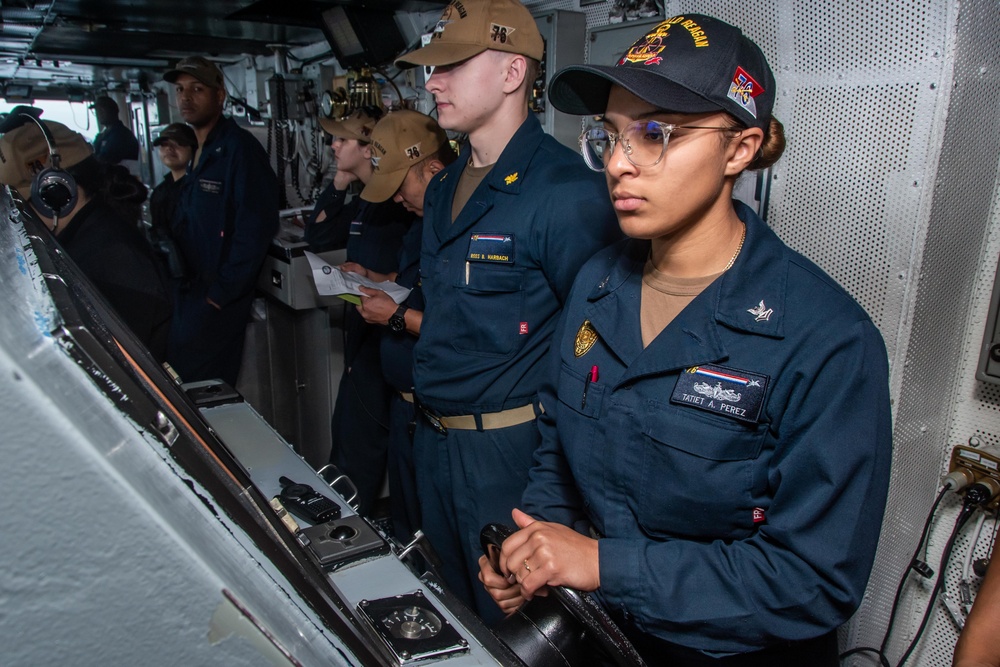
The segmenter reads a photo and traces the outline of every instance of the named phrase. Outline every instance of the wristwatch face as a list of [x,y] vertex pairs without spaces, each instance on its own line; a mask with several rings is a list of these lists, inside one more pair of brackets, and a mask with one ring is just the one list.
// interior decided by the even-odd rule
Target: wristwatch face
[[389,327],[394,332],[401,332],[405,330],[405,319],[404,314],[408,307],[401,305],[393,315],[389,318]]

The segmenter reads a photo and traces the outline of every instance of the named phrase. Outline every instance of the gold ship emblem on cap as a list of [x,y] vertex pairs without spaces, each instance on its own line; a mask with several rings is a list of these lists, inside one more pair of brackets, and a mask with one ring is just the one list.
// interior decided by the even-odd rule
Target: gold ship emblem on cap
[[586,354],[593,346],[599,338],[598,334],[591,324],[589,320],[585,320],[580,327],[577,333],[574,346],[574,354],[578,358]]

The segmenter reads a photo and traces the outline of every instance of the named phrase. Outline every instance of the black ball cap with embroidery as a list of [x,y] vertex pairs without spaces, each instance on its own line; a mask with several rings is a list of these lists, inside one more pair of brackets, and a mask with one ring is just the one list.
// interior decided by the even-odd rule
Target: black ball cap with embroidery
[[549,86],[549,99],[553,106],[566,113],[585,115],[604,114],[612,85],[618,85],[659,109],[676,113],[703,113],[724,110],[749,127],[767,128],[771,118],[776,86],[773,74],[762,51],[735,26],[705,15],[687,14],[666,19],[633,43],[614,66],[579,65],[566,68],[556,74]]

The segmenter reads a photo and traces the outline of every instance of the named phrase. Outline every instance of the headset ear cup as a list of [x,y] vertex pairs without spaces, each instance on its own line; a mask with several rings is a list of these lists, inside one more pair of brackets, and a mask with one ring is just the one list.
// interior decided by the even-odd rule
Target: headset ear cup
[[61,217],[73,209],[78,199],[78,191],[76,182],[72,175],[63,170],[54,168],[47,168],[38,173],[32,182],[31,195],[31,203],[43,217],[54,218]]

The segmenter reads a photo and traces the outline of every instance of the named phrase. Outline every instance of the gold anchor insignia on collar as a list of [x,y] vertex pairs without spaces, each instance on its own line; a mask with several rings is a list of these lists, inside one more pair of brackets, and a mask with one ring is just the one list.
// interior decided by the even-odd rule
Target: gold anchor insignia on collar
[[510,185],[518,180],[519,174],[518,172],[514,172],[514,173],[507,175],[504,179],[506,185]]
[[576,335],[574,346],[575,357],[579,358],[589,352],[599,337],[596,331],[589,320],[585,320],[580,327]]

